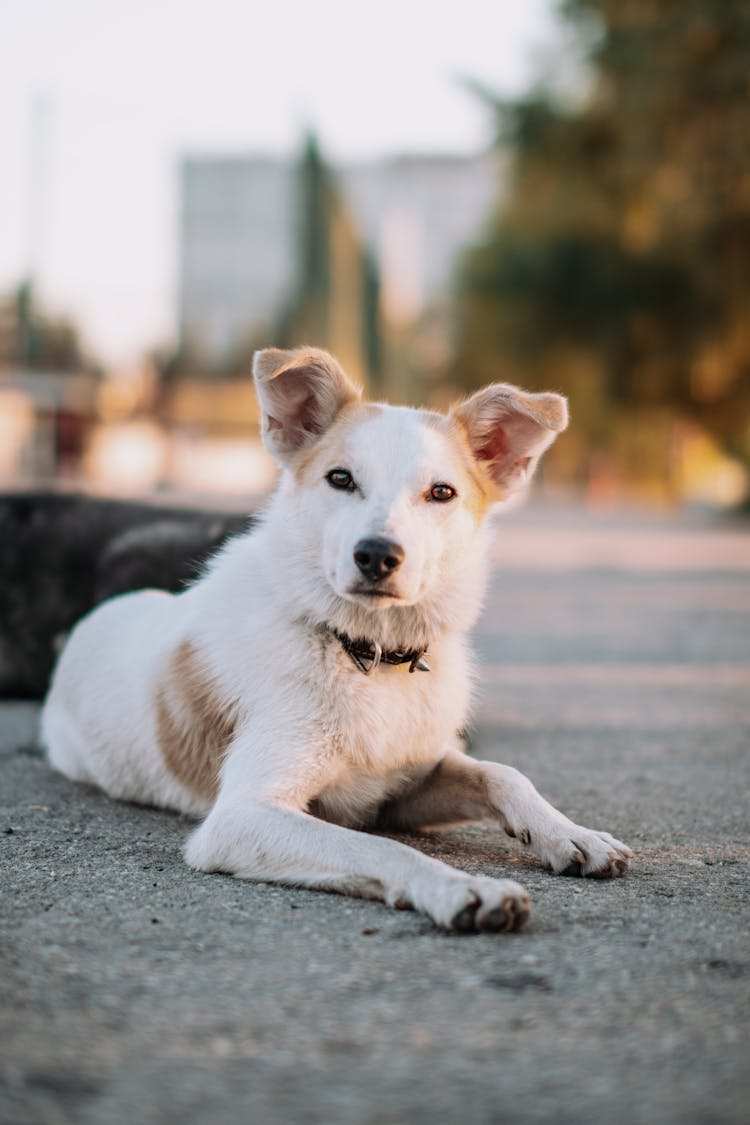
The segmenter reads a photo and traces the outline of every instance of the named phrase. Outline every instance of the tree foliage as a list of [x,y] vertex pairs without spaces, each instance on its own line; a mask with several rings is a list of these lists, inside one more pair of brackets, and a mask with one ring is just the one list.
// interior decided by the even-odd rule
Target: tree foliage
[[561,11],[588,41],[593,80],[584,104],[571,108],[543,90],[514,103],[491,99],[498,126],[498,143],[512,154],[511,180],[482,241],[465,256],[460,282],[457,369],[470,385],[505,373],[533,384],[552,381],[575,394],[577,368],[594,372],[599,409],[587,419],[593,436],[625,405],[671,406],[700,420],[736,455],[750,462],[750,6],[745,0],[566,0]]
[[0,367],[19,368],[60,372],[90,370],[92,365],[86,358],[77,328],[70,320],[60,317],[51,317],[40,308],[30,283],[23,283],[10,298],[0,300]]

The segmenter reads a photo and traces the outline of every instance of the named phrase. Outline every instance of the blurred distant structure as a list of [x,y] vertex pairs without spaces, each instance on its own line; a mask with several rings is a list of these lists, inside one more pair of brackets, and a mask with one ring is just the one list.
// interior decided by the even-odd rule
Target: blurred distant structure
[[[0,481],[80,480],[112,493],[178,492],[244,498],[269,488],[275,470],[260,446],[249,365],[255,347],[307,343],[330,348],[373,396],[443,408],[457,396],[496,379],[567,393],[573,424],[546,457],[542,480],[596,503],[689,501],[732,507],[750,497],[750,3],[735,0],[560,0],[589,68],[575,96],[540,87],[513,103],[474,83],[496,121],[496,143],[476,157],[412,155],[332,167],[309,136],[296,160],[267,156],[189,157],[181,164],[178,341],[136,364],[102,375],[87,361],[74,325],[47,316],[37,305],[31,280],[0,302]],[[38,254],[44,182],[43,113],[38,112],[30,210],[30,267]]]
[[497,192],[499,159],[493,154],[472,158],[417,155],[329,169],[311,138],[299,163],[260,157],[190,158],[183,162],[179,316],[181,351],[219,369],[258,343],[297,343],[304,338],[336,351],[354,372],[385,393],[384,371],[392,372],[391,345],[383,341],[393,328],[391,344],[405,325],[414,325],[435,307],[444,311],[451,298],[457,256],[469,240],[477,236]]
[[75,324],[64,318],[48,316],[39,305],[32,284],[25,281],[13,292],[0,300],[0,369],[19,368],[36,371],[45,370],[73,371],[89,366]]
[[381,328],[379,314],[379,279],[377,269],[345,202],[335,177],[322,159],[314,138],[309,138],[297,175],[296,206],[295,270],[287,299],[280,307],[274,332],[277,343],[293,346],[311,340],[335,353],[354,376],[372,387],[379,385],[381,378]]
[[163,386],[153,362],[147,359],[126,368],[103,373],[85,355],[75,326],[66,320],[48,317],[39,306],[28,282],[0,302],[0,488],[54,487],[91,489],[114,495],[138,496],[159,491],[175,499],[213,493],[228,501],[267,490],[273,479],[273,470],[257,439],[255,401],[248,378],[216,384],[188,380]]
[[181,350],[215,365],[225,363],[256,336],[263,337],[274,327],[293,284],[296,259],[294,222],[294,179],[289,161],[268,157],[250,157],[240,160],[232,158],[187,158],[182,162],[180,185],[179,283],[179,329]]
[[73,477],[79,472],[88,433],[92,424],[100,373],[85,357],[75,325],[64,319],[48,317],[38,305],[31,282],[25,282],[13,293],[0,301],[0,478],[31,481],[44,477]]
[[745,0],[568,0],[561,6],[585,46],[592,69],[591,91],[583,104],[565,104],[544,90],[513,104],[482,90],[498,118],[498,146],[513,156],[511,180],[487,234],[464,259],[453,378],[475,385],[500,377],[566,390],[572,400],[574,427],[551,453],[550,468],[606,498],[611,486],[658,499],[688,498],[723,503],[737,502],[748,492],[750,460],[750,114],[748,98],[750,7]]

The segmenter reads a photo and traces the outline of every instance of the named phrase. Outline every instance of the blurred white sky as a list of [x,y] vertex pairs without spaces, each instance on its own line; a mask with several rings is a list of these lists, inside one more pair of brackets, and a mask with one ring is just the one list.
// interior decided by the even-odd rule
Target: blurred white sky
[[[559,33],[552,0],[381,0],[376,4],[343,0],[0,0],[0,293],[15,285],[25,272],[30,254],[29,187],[35,150],[40,187],[34,202],[39,288],[48,307],[76,318],[92,351],[109,362],[121,362],[174,334],[178,161],[181,154],[267,152],[296,153],[304,128],[314,127],[329,158],[346,159],[409,151],[474,152],[491,138],[490,115],[459,85],[461,76],[477,77],[504,93],[517,93],[554,67]],[[29,143],[34,103],[38,124],[36,149]]]

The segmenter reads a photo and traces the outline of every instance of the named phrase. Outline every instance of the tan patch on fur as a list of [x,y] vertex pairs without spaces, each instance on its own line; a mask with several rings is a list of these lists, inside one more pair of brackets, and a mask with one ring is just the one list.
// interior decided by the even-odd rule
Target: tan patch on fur
[[468,491],[464,493],[463,499],[473,516],[477,525],[481,524],[493,502],[500,499],[497,488],[474,456],[465,427],[455,418],[451,416],[446,417],[438,415],[445,422],[445,433],[459,451],[468,482]]
[[399,830],[409,830],[442,824],[481,820],[493,815],[488,779],[482,770],[462,761],[458,755],[449,755],[425,778],[409,792],[384,804],[380,811],[378,826]]
[[335,460],[336,451],[340,447],[343,436],[357,425],[381,413],[381,406],[371,403],[353,402],[342,408],[329,430],[299,458],[294,468],[295,478],[300,483],[306,479],[316,478],[324,469],[331,467],[331,459]]
[[221,763],[235,729],[236,717],[232,708],[225,705],[202,668],[197,650],[191,642],[186,640],[179,645],[173,655],[168,673],[156,691],[156,725],[160,750],[167,768],[187,788],[199,796],[211,800],[217,796]]

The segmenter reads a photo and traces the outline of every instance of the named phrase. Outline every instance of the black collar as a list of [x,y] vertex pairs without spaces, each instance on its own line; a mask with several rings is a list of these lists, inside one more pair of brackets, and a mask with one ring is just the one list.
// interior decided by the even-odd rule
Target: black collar
[[327,631],[337,638],[344,650],[363,674],[369,675],[377,669],[380,664],[400,665],[409,664],[409,672],[413,674],[414,670],[431,671],[425,659],[426,649],[418,650],[385,650],[376,642],[360,638],[354,639],[328,626]]

